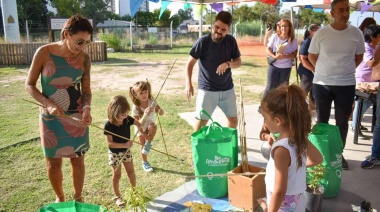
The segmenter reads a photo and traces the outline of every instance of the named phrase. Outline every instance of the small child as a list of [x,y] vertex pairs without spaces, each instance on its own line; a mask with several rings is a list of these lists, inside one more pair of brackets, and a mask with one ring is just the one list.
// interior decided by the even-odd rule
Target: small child
[[154,113],[158,113],[159,115],[163,115],[164,113],[163,109],[153,100],[150,83],[148,82],[139,81],[135,83],[133,87],[130,87],[130,97],[134,105],[132,111],[133,117],[139,121],[142,129],[147,135],[143,135],[142,133],[138,132],[139,140],[141,149],[142,165],[144,171],[149,172],[154,171],[147,159],[147,155],[150,151],[152,145],[151,143],[156,133],[157,127],[156,129],[155,118]]
[[[107,112],[108,120],[104,127],[104,132],[107,144],[109,148],[109,165],[112,166],[112,185],[114,192],[115,196],[114,198],[116,205],[120,207],[125,206],[125,202],[122,200],[119,187],[119,181],[121,177],[121,168],[117,168],[121,162],[123,164],[127,173],[131,186],[134,187],[136,186],[136,178],[133,164],[133,160],[132,155],[130,150],[133,144],[133,141],[126,140],[125,138],[130,139],[130,125],[136,125],[140,129],[140,123],[132,117],[128,115],[130,110],[130,106],[127,100],[124,96],[119,95],[112,98],[108,105]],[[114,135],[115,134],[124,137],[124,138],[119,137]],[[120,160],[123,158],[123,161]]]
[[279,136],[272,146],[270,156],[267,166],[265,179],[267,194],[266,203],[264,199],[257,199],[264,211],[305,211],[306,199],[303,194],[306,189],[306,167],[314,166],[324,161],[320,153],[308,139],[308,135],[311,130],[311,118],[305,98],[305,93],[301,88],[295,85],[283,85],[271,91],[263,98],[261,105],[261,111],[264,118],[264,123],[271,133],[279,133]]

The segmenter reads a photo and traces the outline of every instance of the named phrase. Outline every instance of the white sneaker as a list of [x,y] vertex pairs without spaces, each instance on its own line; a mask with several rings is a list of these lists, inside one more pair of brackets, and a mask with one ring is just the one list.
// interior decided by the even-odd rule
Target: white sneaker
[[143,162],[142,165],[144,171],[147,172],[152,172],[153,170],[153,169],[148,161],[147,162]]

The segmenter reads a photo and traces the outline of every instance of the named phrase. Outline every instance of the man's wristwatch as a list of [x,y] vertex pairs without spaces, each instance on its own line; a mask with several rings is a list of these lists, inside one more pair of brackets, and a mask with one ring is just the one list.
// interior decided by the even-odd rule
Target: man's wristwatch
[[230,63],[231,62],[226,62],[228,66],[228,68],[231,68]]

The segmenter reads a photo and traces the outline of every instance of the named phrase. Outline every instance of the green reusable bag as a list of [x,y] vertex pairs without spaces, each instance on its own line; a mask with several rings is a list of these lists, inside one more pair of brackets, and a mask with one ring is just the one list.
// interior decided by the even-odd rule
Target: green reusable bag
[[52,203],[44,206],[39,209],[39,212],[94,212],[105,211],[102,206],[78,202],[76,201],[70,201],[68,202]]
[[[199,113],[207,115],[211,122],[209,126],[205,126],[191,135],[192,151],[195,173],[196,176],[201,175],[225,174],[229,171],[237,167],[238,157],[237,130],[233,128],[223,127],[218,123],[213,121],[209,114],[203,110]],[[227,176],[211,176],[207,177],[196,177],[196,186],[200,195],[210,198],[218,198],[224,196],[228,193],[228,183]]]
[[[340,129],[336,126],[323,123],[319,123],[313,126],[312,133],[310,133],[308,137],[311,142],[321,153],[324,159],[322,164],[326,170],[324,177],[320,183],[324,188],[324,197],[334,197],[338,195],[340,190],[341,181],[342,173],[342,158],[343,144],[339,130]],[[309,178],[312,173],[308,173],[306,178]]]

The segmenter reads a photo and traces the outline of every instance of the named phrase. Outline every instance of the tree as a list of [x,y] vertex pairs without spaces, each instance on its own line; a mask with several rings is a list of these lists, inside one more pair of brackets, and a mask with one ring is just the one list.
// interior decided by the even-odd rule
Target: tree
[[[276,10],[276,7],[272,5],[266,4],[264,4],[260,2],[259,2],[254,5],[253,10],[254,16],[254,20],[258,20],[262,21],[264,23],[275,23],[278,19],[279,21],[279,14]],[[261,20],[260,19],[261,17]]]
[[158,17],[153,15],[155,14],[147,11],[138,11],[135,16],[135,20],[137,20],[137,24],[140,25],[147,26],[151,26],[157,21]]
[[62,17],[69,17],[73,15],[78,13],[82,15],[87,18],[93,19],[93,26],[96,26],[98,22],[103,22],[109,18],[112,17],[111,13],[108,9],[110,0],[51,0],[51,5],[57,9],[57,16]]
[[48,10],[46,4],[47,6],[47,0],[17,0],[17,6],[18,18],[21,32],[25,30],[26,21],[28,21],[28,27],[31,28],[47,28],[47,24]]
[[178,13],[179,18],[179,22],[182,23],[183,21],[192,19],[193,15],[192,17],[192,12],[193,12],[192,8],[190,8],[186,10],[179,9],[177,15]]
[[255,16],[256,17],[259,15],[255,14],[254,7],[251,7],[247,5],[243,5],[236,8],[234,8],[234,22],[236,22],[240,20],[242,22],[251,21],[255,20]]
[[158,19],[160,13],[160,9],[157,9],[153,11],[154,18],[155,17],[157,17],[157,20],[156,20],[154,25],[156,26],[160,26],[169,27],[170,25],[170,23],[172,19],[169,19],[171,11],[167,9],[162,13],[164,14],[162,14],[160,19]]
[[302,19],[302,23],[301,21],[300,26],[307,26],[313,23],[314,24],[320,24],[324,23],[328,21],[328,17],[327,17],[326,13],[320,12],[316,12],[311,9],[307,9],[303,8],[304,9],[300,9],[300,22]]
[[211,11],[206,8],[206,13],[204,15],[203,21],[204,20],[206,25],[212,25],[214,21],[217,14],[217,13],[212,10]]

